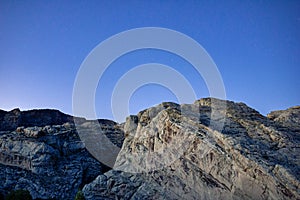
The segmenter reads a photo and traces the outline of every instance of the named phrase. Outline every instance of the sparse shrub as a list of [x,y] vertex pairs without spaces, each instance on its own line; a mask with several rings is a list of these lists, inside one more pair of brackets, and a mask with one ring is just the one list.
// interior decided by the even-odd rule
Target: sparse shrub
[[85,200],[84,196],[81,190],[79,190],[76,195],[75,198],[75,200]]
[[17,191],[12,191],[7,195],[5,199],[8,200],[32,200],[32,196],[30,195],[29,191],[25,190],[15,190]]

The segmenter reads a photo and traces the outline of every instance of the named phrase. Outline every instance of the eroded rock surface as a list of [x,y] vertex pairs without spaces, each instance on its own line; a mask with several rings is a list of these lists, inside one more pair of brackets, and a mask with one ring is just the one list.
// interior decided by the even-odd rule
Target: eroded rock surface
[[[290,127],[298,127],[299,115],[287,114],[288,126],[282,123],[282,113],[266,117],[244,104],[207,98],[199,100],[190,105],[179,105],[172,103],[164,103],[141,112],[136,116],[128,117],[124,127],[126,137],[116,162],[114,169],[102,175],[98,176],[96,180],[84,187],[83,191],[87,199],[207,199],[300,199],[300,193],[300,162],[300,133],[293,128],[291,132]],[[298,112],[300,108],[296,107],[296,112],[294,107],[292,113]]]
[[6,111],[0,110],[0,130],[3,131],[12,131],[19,127],[23,126],[27,127],[34,126],[38,126],[40,127],[48,125],[61,125],[68,122],[73,122],[73,117],[69,115],[63,113],[57,110],[46,109],[36,110],[22,111],[21,113],[20,109],[17,108],[13,110],[8,112]]
[[[79,123],[75,128],[72,117],[58,111],[46,110],[37,110],[22,112],[18,109],[8,112],[0,110],[0,193],[7,194],[10,190],[21,189],[28,190],[34,198],[51,199],[73,199],[77,191],[82,188],[85,198],[90,200],[99,199],[280,199],[300,199],[300,107],[296,106],[282,111],[276,111],[264,116],[243,103],[237,103],[210,98],[205,98],[190,104],[179,105],[174,103],[167,102],[145,110],[135,115],[128,116],[124,124],[118,124],[109,120],[100,120],[94,121],[76,118]],[[107,168],[102,161],[115,164],[113,169]],[[111,149],[109,143],[113,143],[116,147]],[[108,148],[105,152],[100,150]],[[103,138],[103,134],[108,137]]]
[[[86,150],[85,143],[80,139],[75,126],[72,122],[71,118],[66,118],[56,115],[57,111],[47,116],[43,116],[42,119],[46,119],[46,122],[50,124],[57,123],[62,125],[51,125],[41,126],[46,123],[38,119],[34,119],[34,115],[27,120],[28,124],[24,123],[17,123],[25,126],[17,127],[14,131],[10,131],[11,127],[15,126],[15,120],[9,119],[5,123],[11,122],[13,125],[9,126],[2,131],[0,137],[0,193],[6,195],[9,191],[19,189],[28,190],[33,198],[52,199],[74,199],[78,190],[88,183],[94,180],[97,176],[105,172],[110,169],[96,159]],[[95,135],[96,138],[99,133],[92,128],[95,124],[100,125],[105,135],[110,138],[112,143],[121,147],[124,136],[123,132],[116,123],[108,120],[104,120],[94,121],[89,121],[81,119],[83,123],[78,127],[85,127],[85,130],[89,130],[89,135]],[[60,124],[65,121],[70,121],[63,124]],[[41,112],[46,115],[50,113]]]

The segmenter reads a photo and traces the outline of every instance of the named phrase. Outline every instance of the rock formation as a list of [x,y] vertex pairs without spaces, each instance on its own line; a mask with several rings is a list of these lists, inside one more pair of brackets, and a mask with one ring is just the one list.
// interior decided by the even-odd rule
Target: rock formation
[[[55,110],[38,110],[21,112],[17,109],[10,112],[3,112],[1,124],[2,130],[0,133],[0,193],[7,195],[8,191],[19,189],[28,190],[34,198],[51,199],[73,199],[79,189],[96,178],[100,174],[106,172],[109,168],[98,161],[85,149],[85,145],[80,138],[73,123],[73,118]],[[107,136],[112,142],[121,147],[124,133],[117,124],[108,120],[88,121],[81,118],[82,124],[79,126],[88,127],[99,123]],[[12,127],[19,125],[23,125],[11,131]],[[96,134],[93,129],[89,129],[91,133]]]
[[[164,103],[140,112],[136,115],[129,116],[124,124],[119,124],[107,120],[89,121],[81,119],[80,124],[75,126],[70,117],[61,113],[55,114],[46,113],[42,115],[42,119],[35,119],[34,115],[25,115],[30,116],[27,121],[22,118],[23,113],[16,109],[10,112],[0,111],[0,170],[0,193],[6,194],[11,189],[27,189],[34,198],[74,199],[77,189],[82,188],[85,199],[283,199],[300,199],[300,107],[293,107],[283,111],[275,111],[265,116],[244,104],[210,98],[197,100],[194,104],[179,105],[174,103]],[[112,169],[108,168],[88,152],[86,146],[90,150],[93,144],[89,144],[92,140],[80,139],[78,129],[85,130],[84,134],[91,134],[93,138],[104,133],[112,143],[120,148]],[[94,125],[100,123],[102,133],[95,131]],[[39,114],[45,111],[31,111]],[[48,125],[44,124],[43,120],[47,121]]]

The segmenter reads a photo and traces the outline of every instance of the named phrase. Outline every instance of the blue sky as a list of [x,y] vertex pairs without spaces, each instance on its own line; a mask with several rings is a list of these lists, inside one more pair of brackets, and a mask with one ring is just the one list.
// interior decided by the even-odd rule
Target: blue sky
[[[300,1],[294,1],[123,1],[0,1],[0,109],[9,110],[18,107],[24,110],[35,108],[55,108],[67,113],[72,113],[72,91],[77,72],[81,64],[90,51],[102,41],[115,34],[129,29],[143,27],[162,27],[172,29],[186,34],[203,46],[213,59],[222,75],[227,95],[227,99],[244,102],[264,114],[274,110],[281,109],[300,104],[300,78]],[[111,92],[118,79],[130,69],[138,65],[151,62],[161,63],[172,67],[185,76],[193,86],[198,98],[210,96],[203,80],[187,62],[178,56],[158,50],[140,50],[121,57],[112,64],[100,81],[96,95],[96,111],[99,118],[113,118],[111,113],[110,104]],[[157,85],[147,85],[134,92],[129,104],[130,112],[134,114],[140,110],[164,101],[176,101],[176,97],[167,89]]]

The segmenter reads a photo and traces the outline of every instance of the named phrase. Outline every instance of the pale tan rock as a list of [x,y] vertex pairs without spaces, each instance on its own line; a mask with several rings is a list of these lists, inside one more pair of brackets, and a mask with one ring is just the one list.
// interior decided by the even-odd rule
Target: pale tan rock
[[[206,98],[198,101],[191,105],[184,104],[181,108],[178,104],[165,103],[141,112],[136,116],[128,117],[124,126],[126,135],[122,148],[116,161],[114,169],[99,177],[93,182],[85,186],[83,191],[87,199],[115,198],[126,199],[253,199],[300,199],[299,179],[300,159],[299,139],[300,133],[296,136],[294,128],[290,133],[289,127],[281,128],[282,124],[263,116],[253,109],[242,103],[237,103]],[[125,183],[125,189],[118,189],[121,183]],[[223,120],[221,132],[218,123]],[[115,186],[108,183],[120,182]],[[128,181],[129,176],[135,181]],[[289,118],[289,122],[297,120]],[[132,187],[136,183],[139,187]],[[103,177],[109,177],[108,181]]]

